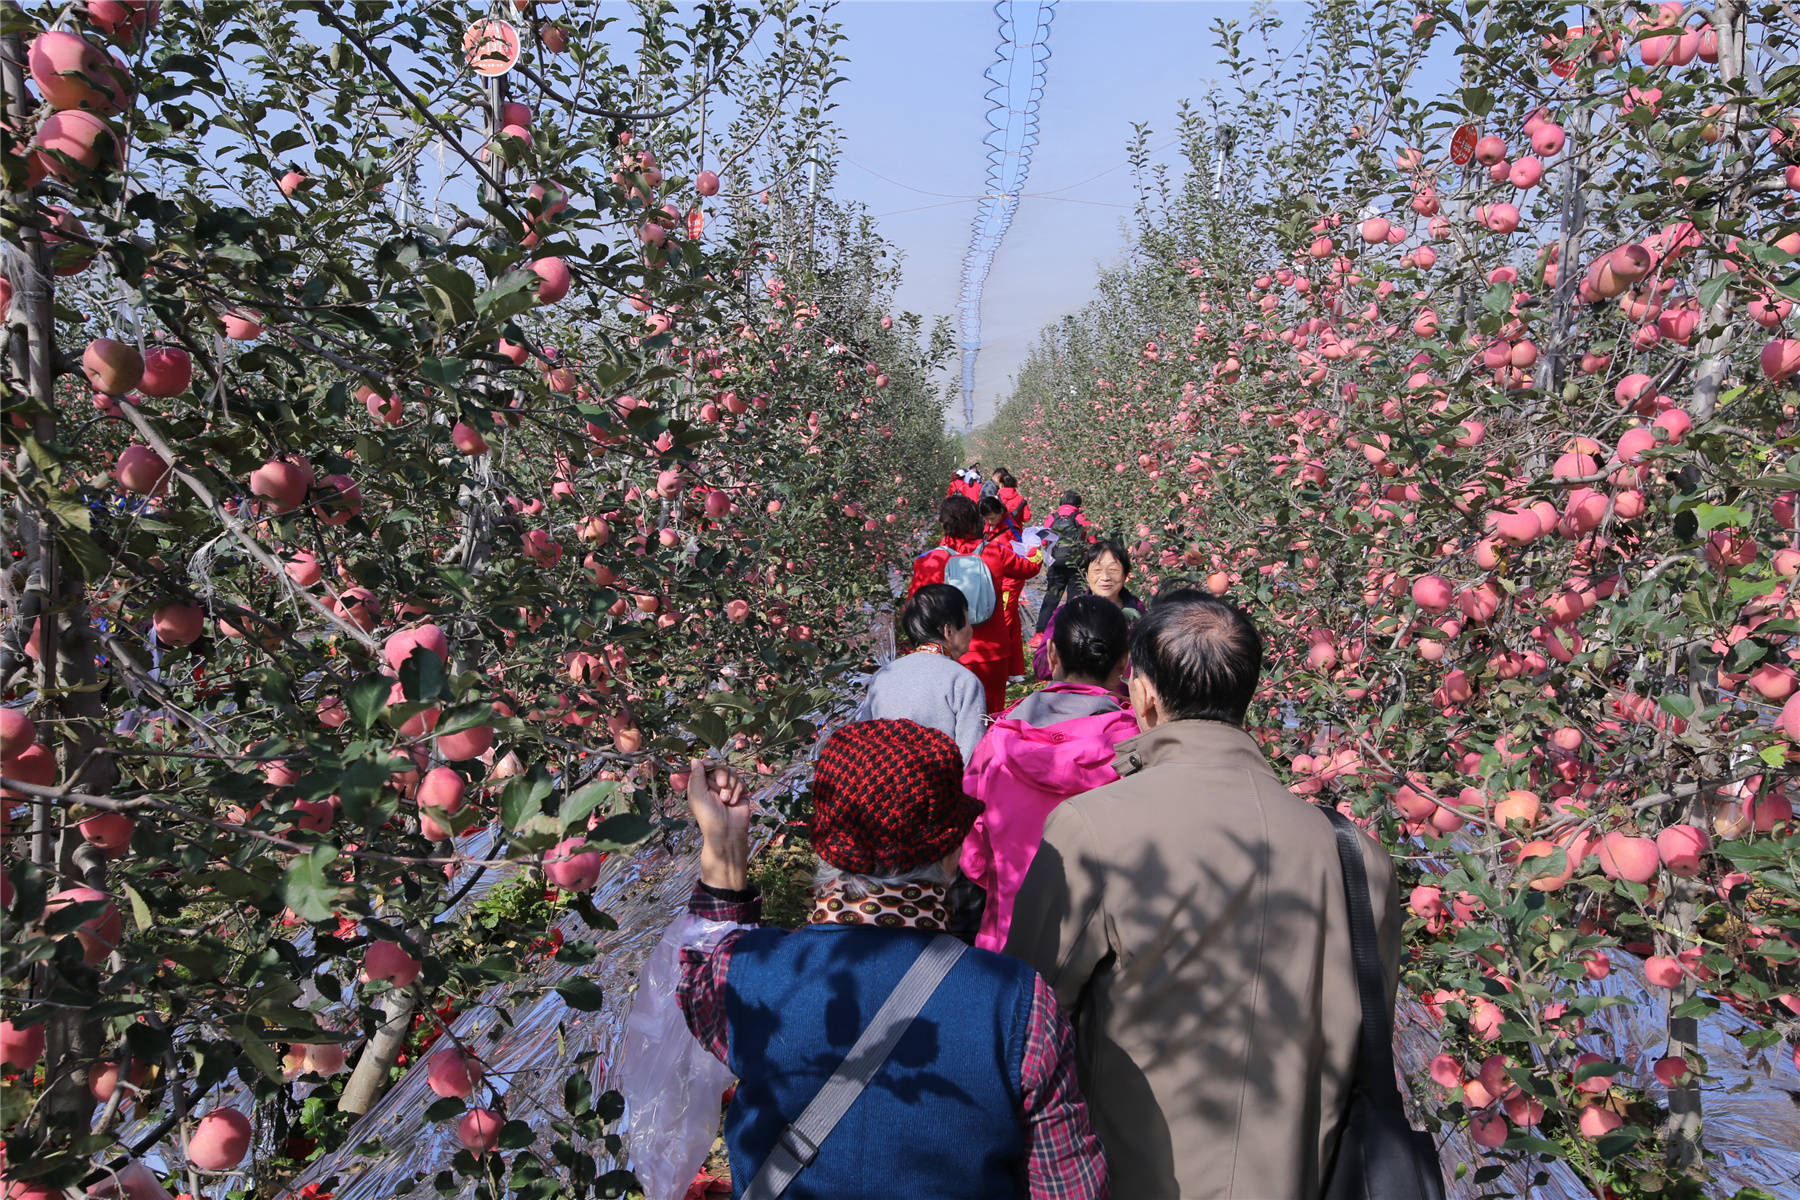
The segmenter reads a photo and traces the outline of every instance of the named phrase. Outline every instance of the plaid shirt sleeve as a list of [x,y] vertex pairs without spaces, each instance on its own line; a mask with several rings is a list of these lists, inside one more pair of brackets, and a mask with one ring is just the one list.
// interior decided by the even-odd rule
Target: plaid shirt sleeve
[[1107,1166],[1076,1079],[1073,1029],[1057,1005],[1054,993],[1041,976],[1036,976],[1021,1075],[1028,1148],[1028,1194],[1032,1200],[1106,1200],[1111,1195]]
[[[731,953],[739,932],[734,931],[724,935],[713,949],[685,948],[681,951],[681,978],[677,985],[677,999],[689,1029],[704,1048],[722,1062],[727,1062],[728,1050],[725,995]],[[689,903],[689,913],[706,919],[752,925],[760,922],[760,895],[743,901],[716,897],[697,883]]]

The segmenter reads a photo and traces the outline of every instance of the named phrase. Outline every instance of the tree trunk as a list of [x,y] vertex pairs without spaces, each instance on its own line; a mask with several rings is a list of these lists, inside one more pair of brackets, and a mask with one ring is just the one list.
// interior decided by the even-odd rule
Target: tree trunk
[[[1668,1114],[1660,1131],[1664,1142],[1664,1160],[1671,1169],[1684,1173],[1696,1173],[1702,1166],[1703,1099],[1698,1074],[1691,1074],[1686,1081],[1669,1087]],[[1661,915],[1670,940],[1670,954],[1699,945],[1699,920],[1706,890],[1697,878],[1672,876]],[[1677,986],[1670,991],[1664,1057],[1681,1057],[1698,1066],[1698,1017],[1673,1015],[1699,992],[1693,975],[1684,972]],[[1715,688],[1714,677],[1700,657],[1698,642],[1677,651],[1688,698],[1697,712],[1703,710]],[[1672,823],[1684,822],[1704,827],[1707,819],[1706,792],[1703,787],[1682,803]],[[1725,773],[1725,763],[1715,747],[1702,755],[1698,768],[1703,778],[1718,778]],[[1682,680],[1671,678],[1670,691],[1676,690]]]
[[1587,106],[1575,109],[1567,139],[1571,151],[1565,163],[1564,200],[1560,236],[1557,242],[1557,284],[1552,294],[1551,330],[1536,382],[1539,392],[1548,393],[1560,388],[1570,373],[1567,363],[1572,348],[1569,344],[1581,303],[1578,292],[1581,274],[1576,261],[1586,220],[1586,189],[1591,170],[1589,159],[1592,112]]
[[405,1043],[416,1004],[414,990],[389,992],[379,1004],[384,1020],[363,1050],[338,1102],[338,1111],[355,1115],[365,1114],[386,1089],[390,1073]]
[[[355,1115],[365,1114],[388,1087],[390,1074],[406,1042],[412,1017],[417,1008],[416,989],[390,993],[380,1004],[383,1021],[364,1048],[338,1102],[338,1111]],[[484,571],[493,554],[492,451],[475,459],[471,467],[473,479],[460,490],[465,522],[458,554],[459,565],[473,573]],[[487,80],[487,131],[490,141],[500,129],[507,92],[503,76]],[[490,378],[483,379],[492,401],[492,411],[505,408]],[[505,164],[496,157],[490,166],[495,180],[504,185],[506,174]],[[486,193],[485,199],[496,203],[500,197]],[[456,629],[458,640],[468,631]]]
[[[1698,359],[1688,411],[1696,423],[1707,421],[1714,412],[1728,372],[1730,351],[1735,343],[1731,327],[1731,287],[1725,285],[1702,313],[1701,328],[1705,333],[1698,345]],[[1714,217],[1734,218],[1745,206],[1752,172],[1754,131],[1747,128],[1741,101],[1728,102],[1719,117],[1722,135],[1719,145],[1721,160],[1736,159],[1719,182],[1719,207]],[[1718,76],[1741,89],[1746,73],[1746,20],[1743,0],[1719,0],[1711,15],[1719,46]],[[1714,256],[1709,279],[1718,281],[1731,273],[1724,255]]]
[[[104,697],[98,685],[95,658],[97,641],[89,624],[83,580],[62,570],[52,518],[20,495],[16,511],[30,565],[25,592],[38,598],[38,660],[33,681],[37,710],[47,715],[60,744],[44,740],[56,752],[62,785],[103,794],[112,790],[118,774],[104,746]],[[18,247],[8,255],[7,271],[15,286],[16,320],[7,327],[11,383],[47,411],[33,418],[32,435],[41,445],[56,440],[54,384],[58,367],[49,251],[38,229],[20,228]],[[102,1054],[100,1028],[80,1011],[63,1009],[45,1024],[47,1085],[37,1116],[51,1129],[85,1129],[95,1108],[86,1086],[86,1064]],[[104,863],[50,800],[33,801],[30,852],[33,864],[53,892],[76,884],[105,889]],[[23,74],[24,48],[17,33],[0,39],[7,121],[15,131],[27,128],[32,113]],[[35,973],[33,995],[44,998],[60,983],[47,964]],[[28,477],[33,471],[28,454],[20,452],[17,477]],[[4,200],[10,208],[28,203],[30,197],[9,193]],[[8,16],[19,19],[15,4],[7,4]],[[65,981],[81,991],[82,979]]]

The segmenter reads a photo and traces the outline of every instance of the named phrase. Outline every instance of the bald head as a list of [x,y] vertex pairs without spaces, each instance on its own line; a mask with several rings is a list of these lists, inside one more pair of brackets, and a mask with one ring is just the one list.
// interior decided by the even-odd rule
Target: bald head
[[1154,688],[1165,718],[1214,720],[1242,725],[1257,685],[1262,661],[1262,639],[1246,615],[1236,607],[1195,589],[1180,589],[1158,597],[1146,615],[1136,624],[1130,644],[1133,672]]

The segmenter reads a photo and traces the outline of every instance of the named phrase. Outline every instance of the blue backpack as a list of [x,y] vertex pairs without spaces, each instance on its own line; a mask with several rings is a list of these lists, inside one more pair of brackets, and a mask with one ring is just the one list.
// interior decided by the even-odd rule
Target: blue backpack
[[[978,625],[990,618],[997,608],[997,594],[992,574],[979,552],[988,544],[985,540],[974,554],[950,554],[945,563],[944,581],[961,591],[968,604],[968,616],[971,625]],[[925,553],[930,554],[946,547],[938,547]]]

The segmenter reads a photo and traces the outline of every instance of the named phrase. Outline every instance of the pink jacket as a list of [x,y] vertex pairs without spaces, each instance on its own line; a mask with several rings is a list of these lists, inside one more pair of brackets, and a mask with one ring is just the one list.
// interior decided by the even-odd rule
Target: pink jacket
[[1063,800],[1117,780],[1114,746],[1140,733],[1135,717],[1103,688],[1060,681],[1032,694],[998,717],[979,743],[964,775],[964,791],[983,802],[984,809],[964,843],[961,864],[964,875],[987,890],[986,904],[976,946],[999,952],[1006,943],[1015,895],[1039,845],[1047,815]]

